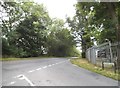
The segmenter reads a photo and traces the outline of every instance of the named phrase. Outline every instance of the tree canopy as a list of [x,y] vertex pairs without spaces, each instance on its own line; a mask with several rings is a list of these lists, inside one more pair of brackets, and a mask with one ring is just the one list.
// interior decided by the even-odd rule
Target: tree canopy
[[[119,27],[120,27],[118,19],[120,10],[119,7],[119,3],[115,2],[114,3],[108,2],[78,2],[74,5],[76,10],[76,14],[73,18],[67,17],[65,22],[61,19],[54,18],[50,18],[49,14],[46,9],[42,4],[38,4],[33,2],[7,2],[1,1],[0,4],[1,12],[0,10],[1,15],[0,16],[0,23],[2,31],[2,52],[3,56],[8,56],[23,57],[30,57],[43,55],[54,56],[73,56],[77,54],[78,54],[76,47],[77,44],[81,44],[82,50],[82,56],[85,57],[85,53],[87,49],[95,44],[99,44],[104,43],[106,39],[110,40],[112,42],[116,42],[117,38],[116,34],[117,34],[119,38]],[[68,28],[65,26],[66,22],[69,26]]]
[[67,18],[67,21],[70,27],[73,32],[74,35],[76,35],[77,41],[81,43],[82,51],[82,56],[85,57],[85,55],[86,49],[87,49],[93,45],[94,45],[95,41],[98,44],[104,43],[106,39],[107,39],[112,42],[116,42],[117,40],[117,36],[116,36],[119,25],[118,22],[118,12],[120,11],[119,7],[119,3],[117,2],[112,2],[114,3],[108,2],[79,2],[75,5],[76,11],[76,13],[73,19]]
[[31,57],[44,55],[53,56],[73,56],[78,54],[75,48],[75,44],[74,37],[72,36],[70,31],[64,26],[65,22],[63,20],[59,19],[54,19],[50,18],[48,13],[46,9],[42,4],[38,4],[33,2],[1,2],[0,4],[2,16],[1,14],[1,25],[3,34],[2,37],[2,52],[3,56],[7,56],[24,57]]

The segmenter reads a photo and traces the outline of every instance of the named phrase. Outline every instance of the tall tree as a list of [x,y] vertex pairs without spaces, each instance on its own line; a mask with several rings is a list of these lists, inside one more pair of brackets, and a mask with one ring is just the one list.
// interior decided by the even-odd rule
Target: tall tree
[[72,31],[73,31],[73,36],[74,34],[78,43],[81,43],[82,49],[82,56],[84,59],[85,55],[86,49],[92,46],[93,45],[93,41],[91,41],[92,39],[91,38],[92,36],[90,31],[92,30],[91,27],[90,23],[92,18],[94,14],[91,9],[87,9],[87,8],[81,5],[85,4],[87,3],[79,3],[75,5],[76,7],[76,14],[73,18],[72,20],[69,18],[67,18],[67,21],[69,25],[70,26]]
[[26,54],[26,55],[31,56],[38,56],[43,54],[44,43],[46,42],[46,37],[47,33],[46,35],[48,29],[47,28],[48,22],[49,24],[50,19],[47,12],[46,11],[42,5],[34,4],[36,3],[27,2],[23,5],[22,6],[24,11],[26,11],[25,14],[26,12],[26,16],[24,20],[20,22],[20,23],[16,29],[17,32],[19,36],[18,40],[16,41],[18,45],[18,47],[22,48],[24,52],[25,50]]
[[[88,2],[79,2],[75,5],[76,9],[76,13],[75,17],[77,17],[77,20],[74,20],[74,23],[72,27],[73,28],[75,28],[77,29],[76,30],[81,31],[77,33],[77,35],[81,35],[82,47],[83,52],[83,56],[84,58],[85,51],[88,47],[89,49],[89,44],[91,45],[93,44],[89,42],[93,41],[90,39],[95,39],[95,41],[99,44],[105,42],[105,39],[109,39],[112,43],[113,42],[117,41],[116,36],[116,32],[117,34],[116,30],[118,26],[115,25],[118,24],[118,15],[117,17],[118,11],[117,13],[118,9],[118,3],[101,2],[100,3]],[[74,24],[78,24],[77,25],[78,28],[77,28],[76,27]]]
[[74,37],[73,37],[68,29],[64,27],[64,23],[63,20],[57,19],[53,19],[52,21],[52,25],[49,27],[50,29],[47,39],[47,42],[48,46],[47,44],[48,55],[55,56],[71,56],[73,52],[72,50],[74,45],[75,45]]
[[[2,28],[3,35],[2,36],[3,42],[3,46],[4,46],[2,50],[5,55],[4,51],[5,52],[11,51],[9,53],[13,55],[18,56],[31,55],[30,52],[30,50],[28,50],[29,52],[26,51],[25,48],[24,43],[26,46],[28,42],[29,43],[32,44],[28,47],[27,45],[27,48],[33,47],[36,49],[31,50],[31,54],[33,50],[33,54],[36,56],[37,52],[38,53],[39,47],[41,47],[41,44],[36,46],[34,45],[38,44],[36,42],[39,40],[39,42],[42,42],[43,45],[44,40],[43,36],[47,36],[43,33],[47,33],[44,30],[48,29],[47,26],[49,23],[49,21],[50,19],[46,10],[43,6],[32,2],[1,2],[1,8],[2,6],[1,13],[3,14],[1,18]],[[38,39],[42,38],[42,40],[41,40]],[[36,50],[37,48],[38,50]],[[7,49],[9,50],[6,50]],[[42,50],[41,51],[42,53]]]
[[[20,12],[19,8],[19,4],[18,4],[15,2],[2,2],[1,0],[0,4],[1,10],[0,9],[1,17],[0,15],[1,20],[0,18],[1,23],[2,33],[2,41],[3,39],[2,45],[5,47],[2,47],[3,54],[6,54],[3,52],[7,52],[7,54],[9,50],[9,53],[15,53],[16,51],[15,45],[14,41],[15,43],[15,39],[17,36],[15,31],[15,27],[19,24],[19,21],[21,17],[22,12]],[[7,46],[7,47],[4,46],[8,45]]]

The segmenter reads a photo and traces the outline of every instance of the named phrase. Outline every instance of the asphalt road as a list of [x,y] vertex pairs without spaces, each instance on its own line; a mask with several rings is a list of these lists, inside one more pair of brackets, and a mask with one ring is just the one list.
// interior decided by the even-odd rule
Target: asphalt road
[[82,68],[76,66],[70,63],[69,59],[61,58],[47,58],[45,59],[40,59],[26,60],[14,61],[10,61],[2,62],[2,86],[118,86],[118,82],[112,79],[106,77],[89,71]]

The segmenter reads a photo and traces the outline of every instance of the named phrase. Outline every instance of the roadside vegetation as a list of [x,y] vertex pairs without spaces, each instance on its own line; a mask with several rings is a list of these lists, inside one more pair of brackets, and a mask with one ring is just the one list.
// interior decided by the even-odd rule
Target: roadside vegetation
[[[2,32],[2,37],[1,35],[2,43],[2,54],[3,58],[1,59],[0,60],[18,60],[25,59],[29,57],[38,57],[42,56],[53,57],[61,57],[80,56],[80,54],[76,47],[81,47],[82,52],[81,54],[82,58],[85,58],[85,54],[87,49],[95,45],[96,44],[98,45],[104,43],[106,39],[108,39],[113,43],[117,41],[117,36],[118,38],[120,34],[118,34],[120,30],[118,30],[120,26],[118,23],[119,14],[120,10],[120,4],[118,3],[112,3],[108,2],[104,3],[98,3],[86,2],[80,3],[82,2],[77,2],[74,6],[76,11],[75,15],[71,18],[72,17],[66,17],[66,20],[55,18],[51,18],[48,13],[46,7],[43,6],[45,5],[35,3],[33,2],[6,2],[2,1],[0,1],[0,9],[1,7],[0,13],[1,13],[0,17],[0,21]],[[109,71],[103,70],[99,67],[93,65],[82,59],[76,59],[71,61],[73,63],[92,71],[99,73],[103,75],[108,76],[114,79],[117,79],[118,74],[115,74]],[[115,35],[117,34],[118,36]]]
[[65,22],[63,19],[53,18],[50,17],[48,12],[46,8],[44,5],[33,2],[17,2],[19,1],[13,2],[7,2],[1,1],[0,4],[1,12],[0,19],[2,31],[2,37],[1,35],[2,43],[2,56],[5,57],[9,57],[11,56],[19,58],[33,57],[44,56],[44,55],[51,56],[57,56],[61,57],[66,56],[79,56],[79,52],[76,49],[76,45],[77,47],[81,47],[82,51],[82,57],[86,58],[85,57],[85,53],[88,48],[93,46],[95,42],[98,44],[104,43],[105,39],[109,39],[112,42],[116,42],[117,38],[116,34],[119,33],[117,29],[119,25],[116,26],[118,19],[119,4],[117,3],[90,3],[84,2],[86,3],[81,3],[79,2],[74,5],[76,12],[73,18],[68,17],[67,16]]
[[[78,51],[76,49],[76,41],[74,40],[74,36],[70,33],[72,33],[68,28],[64,26],[65,22],[61,19],[53,18],[55,19],[51,18],[50,17],[46,9],[42,4],[38,4],[33,2],[6,2],[2,1],[0,4],[0,6],[2,9],[1,18],[2,36],[2,54],[3,58],[8,60],[13,59],[12,60],[19,58],[23,58],[34,57],[45,56],[45,55],[50,57],[51,56],[57,57],[70,56],[74,56],[79,55]],[[11,58],[8,57],[17,57],[15,58]],[[7,57],[9,58],[10,59],[7,59]]]
[[[24,58],[18,58],[12,57],[8,57],[6,58],[0,58],[0,61],[10,61],[23,60],[27,60],[38,59],[42,59],[40,58],[44,59],[45,58],[45,59],[49,57],[37,57]],[[49,58],[51,58],[50,56]]]
[[[40,56],[38,57],[33,57],[21,58],[12,57],[8,57],[4,58],[6,57],[0,58],[0,61],[10,61],[23,60],[28,60],[41,59],[46,59],[59,58],[57,57],[53,56],[55,57],[51,56]],[[70,57],[58,57],[60,58],[64,58],[68,59]]]
[[85,59],[83,57],[82,59],[78,58],[77,59],[73,59],[72,58],[71,63],[83,68],[84,68],[90,71],[100,74],[113,79],[118,80],[119,79],[120,80],[119,76],[120,74],[116,73],[115,72],[110,70],[111,69],[107,69],[107,68],[103,70],[100,66],[97,66],[92,64]]
[[12,58],[8,57],[10,58],[0,58],[1,61],[10,61],[21,60],[25,60],[29,58]]
[[6,57],[0,58],[0,61],[10,61],[23,60],[28,60],[41,59],[46,59],[59,58],[64,58],[69,59],[71,57],[61,57],[49,56],[40,56],[36,57],[31,57],[23,58],[11,57]]

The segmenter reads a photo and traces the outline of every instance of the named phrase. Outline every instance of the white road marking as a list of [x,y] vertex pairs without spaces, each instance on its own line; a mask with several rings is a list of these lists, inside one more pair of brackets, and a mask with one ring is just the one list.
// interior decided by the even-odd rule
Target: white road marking
[[[13,77],[15,78],[19,78],[20,80],[24,80],[23,79],[27,81],[30,85],[31,86],[35,86],[28,78],[21,74],[20,75]],[[66,62],[67,61],[62,61],[60,62],[46,66],[45,66],[41,68],[37,68],[36,70],[40,70],[40,69],[50,67],[54,65],[55,65]],[[9,85],[15,84],[17,82],[13,81],[15,82],[10,82]],[[29,71],[27,72],[29,73],[36,71],[35,70],[31,70]],[[76,66],[78,65],[74,65],[72,66]],[[68,60],[70,60],[69,58]]]
[[54,65],[56,64],[51,64]]
[[22,74],[18,75],[13,78],[19,78]]
[[22,80],[24,79],[25,80],[29,83],[30,86],[36,86],[24,75],[19,75],[19,77],[18,78]]
[[12,85],[16,83],[15,81],[11,82],[10,81],[9,85]]
[[48,67],[51,67],[53,65],[48,65]]
[[[26,77],[25,76],[25,75],[20,74],[20,75],[13,77],[15,78],[19,78],[20,80],[24,80],[23,79],[27,81],[30,85],[31,86],[36,86]],[[41,68],[37,68],[36,70],[40,70],[40,69],[50,67],[54,65],[66,62],[67,61],[62,61],[60,62],[46,66],[45,66]],[[17,82],[13,81],[15,82],[10,82],[9,85],[15,84]],[[27,72],[29,73],[36,71],[35,70],[31,70],[29,71]],[[72,66],[76,66],[78,65],[74,65]],[[69,58],[68,60],[70,60]]]
[[41,68],[37,68],[39,69],[35,69],[38,70],[43,69]]
[[29,71],[27,72],[29,73],[34,72],[36,70],[31,70]]
[[[46,66],[45,66],[41,68],[39,68],[35,69],[38,70],[42,70],[40,69],[50,67],[54,65],[66,62],[67,61],[62,61],[60,62]],[[24,78],[22,76],[24,75],[17,75],[19,76],[15,76],[14,78],[18,78],[22,80]],[[35,70],[34,70],[30,70],[30,71],[27,72],[30,73],[31,73],[35,71]],[[68,60],[70,60],[69,58]],[[74,66],[76,66],[75,64]]]
[[42,67],[45,68],[47,68],[47,66]]
[[18,79],[23,80],[24,79],[22,74],[20,75],[18,75],[17,78],[20,78]]

